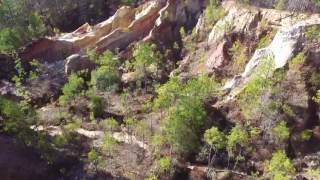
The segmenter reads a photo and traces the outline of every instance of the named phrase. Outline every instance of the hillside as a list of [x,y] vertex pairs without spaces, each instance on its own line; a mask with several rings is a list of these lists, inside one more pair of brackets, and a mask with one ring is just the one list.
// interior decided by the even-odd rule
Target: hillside
[[20,0],[15,2],[2,0],[0,9],[0,179],[111,179],[158,180],[255,179],[283,180],[288,179],[320,179],[320,52],[320,2],[316,0],[221,0],[126,0],[121,1],[107,0],[54,1]]

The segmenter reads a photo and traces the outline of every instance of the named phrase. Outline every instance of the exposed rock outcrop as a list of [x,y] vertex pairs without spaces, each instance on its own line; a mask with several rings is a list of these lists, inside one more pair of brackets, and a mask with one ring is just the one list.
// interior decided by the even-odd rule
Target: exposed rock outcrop
[[320,18],[311,18],[307,20],[300,22],[293,26],[289,27],[284,27],[278,32],[270,45],[265,48],[257,50],[256,51],[251,59],[246,66],[245,71],[241,75],[241,77],[234,78],[233,80],[227,83],[224,87],[226,89],[232,90],[231,95],[232,96],[236,95],[242,87],[244,87],[246,83],[250,78],[251,74],[254,70],[261,62],[264,58],[271,57],[270,60],[274,60],[274,66],[271,71],[284,67],[290,59],[292,59],[295,54],[298,50],[302,48],[301,45],[303,44],[304,34],[308,27],[315,25],[320,25]]
[[66,75],[70,75],[73,72],[77,72],[83,70],[88,70],[89,72],[93,70],[96,66],[94,62],[93,62],[86,56],[82,56],[78,54],[75,54],[70,56],[66,59],[65,68],[65,73]]

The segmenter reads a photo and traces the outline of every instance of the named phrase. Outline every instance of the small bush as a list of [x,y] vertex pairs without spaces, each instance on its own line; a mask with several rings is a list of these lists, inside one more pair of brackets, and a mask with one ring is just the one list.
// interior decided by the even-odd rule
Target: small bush
[[104,107],[105,109],[103,98],[96,96],[91,96],[90,99],[90,101],[89,105],[92,115],[93,118],[102,117],[104,113]]
[[232,69],[237,73],[241,72],[246,64],[248,58],[247,55],[247,49],[246,47],[242,45],[240,41],[236,41],[229,50],[229,53],[232,58],[234,62],[233,64],[233,68]]
[[83,78],[78,75],[74,73],[72,74],[71,74],[68,80],[68,83],[64,85],[63,90],[62,88],[63,94],[59,99],[60,104],[65,105],[76,98],[78,96],[82,93],[85,87],[85,82]]
[[276,0],[276,4],[274,6],[275,9],[280,10],[284,10],[286,8],[285,4],[285,0]]
[[104,138],[103,139],[102,149],[103,151],[107,151],[110,156],[112,152],[115,148],[118,143],[117,142],[115,138],[114,138],[110,135],[106,134]]
[[311,136],[312,138],[313,132],[313,131],[309,129],[305,129],[307,130],[303,130],[300,134],[300,137],[302,141],[306,141],[310,140]]
[[208,26],[212,27],[218,20],[225,16],[225,11],[223,7],[218,5],[217,0],[210,0],[210,2],[208,6],[206,8],[204,12],[204,16],[205,22]]
[[42,17],[33,11],[30,11],[28,5],[25,1],[14,1],[7,0],[1,1],[0,12],[0,20],[1,24],[0,35],[0,53],[7,53],[9,54],[17,50],[21,46],[33,39],[41,36],[44,34],[45,28],[44,24],[42,20]]
[[118,129],[119,129],[119,123],[113,118],[109,118],[105,119],[102,123],[103,123],[102,125],[104,129],[112,132]]
[[158,163],[159,171],[161,174],[168,172],[172,167],[172,158],[168,157],[164,157],[160,159],[159,159]]
[[68,140],[65,136],[61,135],[56,135],[54,138],[54,144],[58,147],[60,148],[63,147],[67,145],[69,141]]
[[[249,143],[249,137],[248,133],[244,130],[243,130],[238,126],[237,126],[233,128],[232,129],[227,137],[227,150],[230,157],[234,157],[238,152],[237,153],[237,148],[238,146],[243,148],[245,149],[248,147]],[[242,155],[240,154],[239,154],[240,156]]]
[[118,87],[120,82],[120,78],[119,73],[114,71],[110,71],[108,67],[103,66],[94,71],[92,71],[91,78],[91,83],[95,88],[96,90],[103,91],[114,91],[118,90]]
[[91,72],[91,85],[96,89],[94,90],[103,91],[114,91],[118,90],[118,88],[120,81],[120,75],[118,70],[120,63],[118,57],[114,55],[111,51],[108,50],[104,52],[101,56],[97,56],[93,49],[92,50],[88,52],[90,59],[91,59],[100,65],[100,67],[96,70]]
[[286,122],[282,121],[277,125],[277,126],[272,129],[272,132],[274,136],[278,139],[282,141],[283,140],[285,140],[289,138],[290,134],[289,128],[287,126]]
[[289,62],[290,67],[295,68],[301,65],[305,62],[306,58],[304,52],[301,52],[299,53],[292,59],[290,63]]
[[277,180],[289,180],[291,175],[295,172],[295,169],[292,164],[290,160],[284,151],[278,151],[274,153],[273,152],[272,158],[271,160],[266,162],[265,165],[265,171],[272,179]]
[[225,147],[226,145],[226,139],[225,135],[221,132],[220,132],[218,128],[214,127],[211,128],[205,131],[204,138],[207,143],[216,151]]
[[309,27],[305,33],[305,37],[308,38],[306,39],[312,42],[320,42],[320,29],[316,26],[313,26]]

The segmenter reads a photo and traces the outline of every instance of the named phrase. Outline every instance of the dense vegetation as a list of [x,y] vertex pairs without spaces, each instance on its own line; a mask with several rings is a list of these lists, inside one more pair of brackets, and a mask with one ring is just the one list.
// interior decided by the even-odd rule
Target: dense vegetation
[[[199,38],[201,33],[207,35],[227,14],[220,1],[210,0],[203,12],[203,26],[202,32],[188,31],[177,23],[172,30],[177,37],[176,41],[169,43],[146,38],[142,41],[132,43],[123,49],[108,49],[102,52],[99,48],[89,47],[78,52],[83,58],[95,65],[94,69],[89,68],[62,75],[58,74],[58,78],[65,80],[55,96],[50,97],[50,102],[39,103],[33,99],[32,82],[37,82],[51,75],[42,67],[49,67],[53,64],[41,64],[35,59],[21,59],[20,54],[28,43],[52,33],[58,33],[57,26],[61,23],[68,27],[66,18],[60,21],[56,12],[62,13],[73,6],[69,2],[60,6],[56,5],[57,12],[47,11],[49,16],[44,16],[43,12],[34,10],[33,1],[23,0],[18,1],[2,0],[0,8],[0,53],[10,57],[14,61],[15,75],[3,81],[14,84],[14,94],[0,96],[0,136],[14,138],[16,143],[39,153],[42,159],[52,168],[56,168],[59,176],[69,178],[72,170],[86,179],[111,176],[120,176],[117,170],[121,168],[124,177],[146,178],[151,180],[162,179],[181,179],[185,173],[191,177],[198,167],[205,168],[203,177],[215,179],[220,172],[228,172],[232,176],[252,179],[263,178],[278,180],[306,177],[316,178],[320,176],[319,166],[308,163],[304,158],[309,155],[313,156],[320,148],[316,145],[319,140],[320,75],[318,64],[315,60],[319,57],[320,30],[318,26],[308,26],[299,38],[301,47],[292,52],[292,57],[284,67],[276,69],[276,57],[272,54],[265,54],[252,62],[252,71],[242,74],[256,49],[261,49],[255,52],[263,54],[278,30],[270,25],[267,19],[262,18],[251,24],[258,27],[250,31],[249,35],[238,32],[227,22],[219,28],[223,34],[219,42],[209,43],[207,38]],[[314,1],[276,0],[269,3],[251,0],[239,0],[242,9],[252,5],[271,7],[280,10],[288,9],[297,12],[302,11],[317,12],[320,2]],[[206,60],[219,50],[220,41],[224,41],[219,53],[214,59],[223,58],[228,60],[220,63],[223,67],[215,68],[209,73],[204,69],[211,65]],[[93,22],[103,16],[100,7],[96,13],[84,18],[86,21]],[[229,77],[235,77],[235,88],[226,89],[223,85],[230,81]],[[143,2],[136,0],[124,0],[122,4],[137,6]],[[69,155],[75,158],[77,162],[61,163]],[[184,68],[191,58],[195,58],[190,69]],[[98,1],[93,1],[93,8],[101,5]],[[183,72],[175,72],[178,66]],[[130,29],[122,29],[125,34]],[[177,57],[185,58],[178,62]],[[146,172],[133,172],[142,169]]]

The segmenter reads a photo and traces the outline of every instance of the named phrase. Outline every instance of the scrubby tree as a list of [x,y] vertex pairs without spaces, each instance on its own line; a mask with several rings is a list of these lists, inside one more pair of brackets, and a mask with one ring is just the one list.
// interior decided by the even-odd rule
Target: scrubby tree
[[73,100],[82,93],[85,87],[85,82],[83,78],[77,74],[74,73],[70,75],[68,79],[68,83],[64,85],[64,86],[62,90],[63,94],[64,95],[60,96],[59,101],[62,105],[66,105],[68,103]]
[[255,118],[256,118],[261,116],[261,112],[260,110],[264,107],[263,103],[265,102],[259,99],[262,97],[263,92],[265,92],[273,83],[272,78],[274,66],[274,58],[270,56],[267,57],[263,58],[260,63],[252,73],[251,76],[249,80],[246,84],[243,90],[241,91],[239,95],[238,102],[241,108],[246,119],[252,119],[256,114]]
[[103,123],[102,125],[104,129],[110,131],[112,133],[119,128],[119,123],[113,118],[109,118],[105,119],[102,123]]
[[291,179],[290,175],[293,175],[295,171],[295,169],[290,160],[284,151],[278,151],[272,154],[272,158],[270,161],[266,161],[265,164],[265,170],[266,176],[267,176],[275,180],[287,180]]
[[204,12],[205,23],[210,27],[211,27],[220,19],[225,15],[225,11],[223,7],[219,5],[218,1],[216,0],[210,0],[210,2],[208,6],[206,8]]
[[100,154],[99,156],[98,152],[93,149],[90,151],[89,150],[87,157],[88,155],[88,161],[94,166],[95,170],[95,172],[97,172],[99,163],[100,163],[101,159]]
[[239,40],[235,42],[229,50],[229,54],[231,55],[233,61],[233,69],[235,73],[240,73],[243,69],[245,65],[248,58],[247,55],[247,48],[241,44],[241,43]]
[[272,132],[277,139],[281,141],[281,140],[285,140],[289,138],[290,132],[285,121],[281,121],[279,124],[272,129]]
[[184,86],[182,82],[180,81],[178,77],[174,76],[175,77],[172,77],[164,84],[156,88],[156,92],[158,95],[155,101],[154,102],[154,108],[157,109],[161,109],[172,106],[177,100]]
[[158,162],[158,170],[160,174],[164,174],[168,173],[171,169],[173,165],[173,161],[171,157],[163,157],[159,159]]
[[215,154],[213,158],[214,158],[217,152],[221,149],[225,148],[226,146],[226,138],[224,134],[216,127],[213,127],[205,131],[204,138],[204,139],[210,146],[210,150],[208,158],[208,166],[211,166],[212,159],[211,156],[211,150],[213,149]]
[[171,107],[169,110],[169,116],[165,118],[163,126],[164,134],[174,151],[180,153],[187,153],[196,152],[198,148],[200,143],[199,136],[202,129],[206,120],[207,116],[206,112],[201,101],[192,97],[191,99],[185,99],[175,106]]
[[94,119],[98,117],[102,117],[104,113],[104,106],[105,108],[104,103],[103,98],[102,98],[98,96],[92,95],[90,98],[89,106],[91,114],[91,118]]
[[13,0],[2,0],[0,8],[0,53],[11,53],[16,50],[25,43],[29,41],[34,38],[41,36],[45,32],[45,27],[40,16],[35,12],[30,10],[25,0],[11,1]]
[[147,76],[151,69],[155,69],[152,73],[156,73],[158,64],[159,64],[162,57],[161,53],[157,50],[157,48],[155,44],[145,43],[139,43],[133,52],[133,67],[137,73],[143,77],[144,85],[146,91],[147,83]]
[[234,126],[236,127],[232,128],[228,136],[227,137],[227,142],[226,146],[228,153],[229,157],[234,158],[237,160],[234,166],[235,168],[239,160],[243,160],[244,159],[243,154],[245,152],[249,149],[249,136],[247,131],[242,129],[240,126]]
[[96,55],[96,53],[94,52],[89,51],[89,55],[90,59],[91,59],[100,65],[96,70],[92,71],[91,76],[91,84],[94,88],[95,90],[102,91],[113,91],[118,90],[118,85],[120,82],[119,66],[120,64],[118,57],[111,52],[111,51],[107,50],[100,56]]
[[110,155],[111,155],[113,150],[114,150],[117,144],[118,144],[115,138],[114,139],[111,135],[105,134],[104,139],[103,137],[102,149],[103,151],[107,151],[109,156]]

